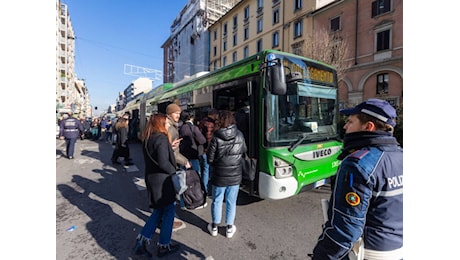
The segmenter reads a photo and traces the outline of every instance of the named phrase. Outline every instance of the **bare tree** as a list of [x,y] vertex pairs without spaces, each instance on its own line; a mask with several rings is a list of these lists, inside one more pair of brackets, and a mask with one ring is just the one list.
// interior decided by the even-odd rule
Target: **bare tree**
[[346,60],[349,55],[349,50],[347,41],[342,38],[338,33],[329,33],[326,29],[322,29],[314,32],[313,37],[309,37],[304,46],[304,51],[305,56],[325,63],[333,66],[337,69],[338,81],[340,81],[345,75],[345,71],[350,67],[350,63]]

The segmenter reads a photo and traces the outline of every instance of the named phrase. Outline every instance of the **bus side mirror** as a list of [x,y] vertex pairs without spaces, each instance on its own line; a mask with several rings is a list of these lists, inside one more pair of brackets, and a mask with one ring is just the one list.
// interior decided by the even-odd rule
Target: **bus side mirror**
[[275,95],[285,95],[287,91],[287,87],[285,79],[284,67],[281,62],[277,62],[273,65],[269,67],[269,74],[271,85],[271,93]]

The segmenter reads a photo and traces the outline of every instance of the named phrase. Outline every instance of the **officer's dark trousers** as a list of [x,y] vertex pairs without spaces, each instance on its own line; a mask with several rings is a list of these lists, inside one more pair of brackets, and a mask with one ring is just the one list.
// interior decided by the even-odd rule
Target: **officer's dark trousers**
[[66,144],[66,149],[67,157],[71,157],[70,156],[74,157],[74,151],[77,138],[65,138]]

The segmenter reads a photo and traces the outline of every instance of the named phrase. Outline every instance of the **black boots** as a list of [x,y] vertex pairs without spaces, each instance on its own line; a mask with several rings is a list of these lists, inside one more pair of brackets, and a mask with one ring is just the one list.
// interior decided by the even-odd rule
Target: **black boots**
[[133,253],[134,255],[145,256],[151,258],[152,256],[152,255],[147,249],[147,240],[146,240],[142,238],[138,238],[137,237],[135,246],[133,249]]
[[170,244],[166,246],[163,246],[159,245],[158,248],[157,256],[160,257],[162,257],[166,255],[171,254],[179,250],[180,246],[179,244]]

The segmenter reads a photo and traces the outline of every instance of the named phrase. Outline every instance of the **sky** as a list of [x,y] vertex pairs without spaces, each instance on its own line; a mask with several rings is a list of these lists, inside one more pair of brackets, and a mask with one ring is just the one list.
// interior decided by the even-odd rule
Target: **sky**
[[[121,0],[65,0],[60,2],[67,4],[73,28],[76,36],[75,45],[75,69],[77,77],[84,80],[88,89],[92,106],[99,108],[93,111],[96,116],[116,101],[119,92],[123,91],[132,81],[145,76],[153,78],[153,74],[125,75],[125,64],[163,71],[163,51],[161,47],[170,35],[170,27],[174,20],[185,6],[189,0],[172,0],[168,1],[148,0],[125,1]],[[163,84],[162,79],[153,82],[153,87]]]

